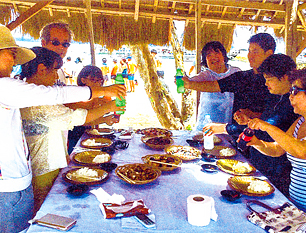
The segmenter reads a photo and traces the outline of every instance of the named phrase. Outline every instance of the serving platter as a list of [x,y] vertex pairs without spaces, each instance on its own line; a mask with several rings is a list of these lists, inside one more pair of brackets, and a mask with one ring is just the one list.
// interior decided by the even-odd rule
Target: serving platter
[[182,159],[183,160],[192,160],[201,158],[201,151],[193,147],[188,146],[172,145],[165,148],[165,151],[167,154],[176,156]]
[[[67,171],[62,174],[62,177],[66,182],[74,184],[83,184],[90,185],[99,184],[103,182],[107,179],[109,174],[105,171],[101,169],[95,168],[84,167],[82,168],[74,168]],[[91,173],[95,173],[94,175]]]
[[81,146],[85,148],[94,149],[100,149],[102,148],[111,146],[113,143],[113,141],[111,139],[102,137],[93,137],[95,138],[90,138],[82,140],[81,142]]
[[[194,136],[193,135],[193,140],[203,143],[204,142],[203,135],[204,134],[198,134]],[[213,135],[213,140],[215,145],[220,144],[222,141],[223,140],[219,137],[215,135]]]
[[110,128],[98,128],[96,129],[88,129],[85,131],[88,135],[92,136],[97,137],[101,136],[102,137],[106,135],[111,135],[115,133],[115,130]]
[[[84,151],[77,153],[73,154],[72,159],[75,162],[82,165],[93,166],[97,166],[101,164],[109,162],[111,160],[111,156],[107,153],[100,150],[87,150],[89,151]],[[102,161],[98,158],[100,158],[100,155],[104,157],[104,161]]]
[[[259,179],[252,176],[233,176],[235,177],[231,177],[228,179],[228,183],[231,188],[246,195],[251,196],[267,196],[271,194],[275,191],[275,189],[268,181]],[[249,187],[253,181],[254,183],[254,181],[267,189],[267,190],[258,191],[254,191],[249,188]]]
[[221,170],[224,172],[235,175],[244,175],[242,176],[250,175],[256,172],[256,168],[246,162],[238,161],[240,160],[226,159],[219,159],[216,163],[216,164],[220,170]]
[[153,136],[155,137],[149,136],[145,136],[141,137],[141,140],[144,144],[153,149],[156,149],[161,150],[168,146],[173,144],[174,142],[172,138],[171,137],[162,135],[163,136]]
[[166,154],[153,154],[151,155],[147,155],[143,157],[142,156],[142,161],[147,164],[161,170],[162,171],[171,171],[175,169],[179,168],[182,163],[182,161],[179,157]]
[[[235,149],[229,147],[223,146],[216,146],[211,150],[209,150],[203,149],[205,153],[211,154],[215,156],[217,156],[215,157],[219,159],[226,158],[230,158],[236,155],[237,153]],[[229,153],[227,154],[223,153],[223,151],[225,151]]]
[[161,135],[167,136],[169,137],[173,135],[171,131],[166,129],[160,128],[144,128],[146,129],[141,129],[136,132],[142,134],[143,134],[143,135],[152,137],[157,136],[163,136]]
[[134,163],[136,164],[128,164],[120,166],[117,167],[115,171],[116,175],[122,180],[130,184],[139,185],[146,184],[152,182],[158,178],[161,174],[160,170],[146,164]]

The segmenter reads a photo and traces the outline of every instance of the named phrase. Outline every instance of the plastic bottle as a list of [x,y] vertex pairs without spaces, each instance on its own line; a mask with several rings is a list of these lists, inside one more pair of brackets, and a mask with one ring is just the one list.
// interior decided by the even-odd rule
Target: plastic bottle
[[247,145],[246,144],[251,140],[254,135],[255,131],[251,129],[247,127],[247,129],[246,127],[240,137],[240,139],[237,146],[240,151],[245,152],[247,148]]
[[177,68],[176,75],[176,81],[177,89],[177,93],[184,93],[185,91],[184,85],[184,81],[182,80],[183,76],[184,76],[181,68]]
[[[204,144],[204,149],[208,150],[212,150],[214,147],[213,135],[208,136],[204,136],[203,134]],[[207,114],[206,116],[205,114],[204,122],[204,126],[209,123],[212,123],[212,121],[210,117],[211,116]]]
[[[124,85],[124,80],[122,74],[123,73],[117,73],[115,80],[115,84],[120,84]],[[117,97],[115,101],[117,107],[118,106],[126,106],[126,101],[123,97],[119,98]],[[120,115],[124,114],[124,111],[116,111],[115,114]]]

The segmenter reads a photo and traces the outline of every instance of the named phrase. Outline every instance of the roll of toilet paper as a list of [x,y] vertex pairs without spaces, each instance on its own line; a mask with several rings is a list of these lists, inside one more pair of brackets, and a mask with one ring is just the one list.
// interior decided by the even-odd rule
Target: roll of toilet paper
[[215,221],[217,220],[217,215],[215,209],[215,207],[214,198],[199,194],[195,194],[197,195],[190,195],[187,199],[187,209],[188,221],[191,225],[200,226],[205,226],[209,224],[211,218]]

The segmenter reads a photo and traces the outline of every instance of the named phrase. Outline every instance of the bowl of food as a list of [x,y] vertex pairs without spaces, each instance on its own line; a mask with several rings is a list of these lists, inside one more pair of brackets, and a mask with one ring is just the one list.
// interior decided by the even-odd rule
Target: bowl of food
[[217,159],[228,158],[235,156],[237,153],[235,149],[229,147],[223,146],[216,146],[211,150],[203,149],[203,152],[206,153],[213,155],[215,155]]
[[166,154],[155,154],[151,155],[147,155],[143,157],[142,156],[142,161],[147,164],[163,171],[171,171],[175,169],[179,168],[182,163],[182,160],[178,157]]
[[88,129],[85,131],[88,135],[96,137],[102,136],[100,137],[107,135],[111,135],[115,133],[115,130],[111,128],[98,128],[96,129]]
[[85,139],[81,141],[81,146],[86,148],[93,149],[100,149],[106,147],[110,147],[113,143],[113,141],[111,139],[102,137],[94,137],[96,138],[91,138]]
[[154,181],[161,175],[161,171],[160,170],[146,164],[143,164],[137,163],[135,164],[127,164],[122,166],[118,166],[115,171],[116,175],[122,180],[130,184],[139,185],[141,185],[149,183]]
[[193,147],[187,146],[174,145],[170,145],[165,148],[165,151],[167,154],[176,156],[182,159],[183,160],[192,160],[201,158],[201,151]]
[[169,130],[161,128],[144,128],[146,129],[141,129],[136,132],[139,133],[149,137],[161,136],[165,136],[169,137],[172,136],[172,132]]
[[97,166],[103,163],[107,163],[111,160],[111,156],[107,153],[100,150],[89,150],[87,151],[83,151],[78,153],[74,153],[72,157],[72,160],[77,163],[82,165],[91,166]]
[[163,150],[166,147],[170,145],[174,142],[172,138],[167,136],[159,136],[153,137],[143,136],[141,139],[142,142],[149,147],[153,149]]
[[62,174],[62,177],[66,182],[74,184],[83,184],[90,185],[99,184],[107,180],[109,174],[105,171],[101,169],[95,168],[85,167],[81,167],[83,168],[74,168],[67,171]]

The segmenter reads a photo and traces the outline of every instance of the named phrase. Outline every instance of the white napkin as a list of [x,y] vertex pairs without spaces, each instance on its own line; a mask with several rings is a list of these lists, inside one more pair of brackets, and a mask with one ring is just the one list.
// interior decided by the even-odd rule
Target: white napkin
[[125,200],[124,196],[115,193],[112,195],[108,194],[107,192],[100,187],[101,188],[91,190],[90,192],[95,195],[99,202],[102,203],[114,203],[120,205],[125,201]]

